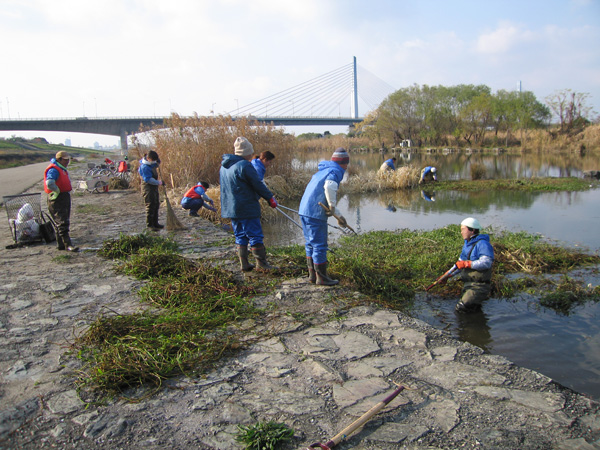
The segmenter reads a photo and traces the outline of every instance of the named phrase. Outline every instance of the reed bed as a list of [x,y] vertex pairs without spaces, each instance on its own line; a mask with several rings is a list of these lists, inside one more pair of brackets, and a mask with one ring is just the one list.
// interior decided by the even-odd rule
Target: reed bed
[[234,120],[227,116],[205,117],[194,116],[186,118],[174,114],[165,122],[166,128],[157,128],[145,130],[146,136],[135,141],[135,151],[139,159],[151,148],[158,152],[161,159],[161,168],[172,188],[183,188],[195,185],[199,181],[206,181],[213,185],[219,182],[219,171],[223,154],[234,154],[234,141],[239,136],[244,136],[252,143],[256,157],[263,151],[270,151],[276,156],[269,170],[271,174],[289,176],[292,172],[292,159],[296,150],[294,137],[285,133],[283,129],[242,118]]

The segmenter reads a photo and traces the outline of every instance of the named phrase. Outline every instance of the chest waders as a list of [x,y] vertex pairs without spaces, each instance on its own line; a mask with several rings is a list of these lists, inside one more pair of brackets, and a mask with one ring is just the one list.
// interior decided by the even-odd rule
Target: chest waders
[[[462,269],[460,276],[462,281],[464,282],[461,299],[456,306],[456,311],[463,311],[476,309],[480,307],[483,301],[487,299],[491,291],[491,287],[492,267],[483,271],[479,271],[468,268]],[[467,258],[469,260],[474,247],[474,245]]]

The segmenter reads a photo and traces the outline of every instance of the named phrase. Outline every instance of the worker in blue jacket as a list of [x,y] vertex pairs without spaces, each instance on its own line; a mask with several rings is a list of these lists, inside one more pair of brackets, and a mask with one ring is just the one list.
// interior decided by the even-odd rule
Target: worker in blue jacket
[[[321,161],[318,165],[318,171],[313,176],[307,186],[300,203],[299,210],[305,241],[305,250],[309,275],[309,281],[316,284],[329,286],[339,284],[338,280],[331,279],[327,273],[327,265],[328,234],[327,221],[329,215],[335,215],[342,226],[346,226],[346,221],[337,208],[337,191],[349,163],[349,156],[345,149],[340,147],[334,152],[330,161]],[[329,210],[329,214],[318,204],[323,203]]]
[[481,226],[477,219],[469,217],[461,221],[461,233],[464,243],[459,259],[455,264],[449,277],[460,274],[460,278],[464,282],[461,299],[454,308],[458,312],[471,312],[479,309],[483,301],[489,297],[491,290],[492,267],[494,260],[494,251],[488,234],[480,234]]
[[[203,206],[211,211],[216,212],[214,208],[214,201],[207,195],[206,191],[209,187],[209,182],[202,181],[188,190],[181,201],[182,208],[189,211],[189,216],[195,217],[199,217],[198,212]],[[210,205],[206,204],[210,202]]]
[[437,181],[437,173],[436,175],[437,170],[435,167],[431,166],[425,166],[427,167],[423,168],[420,175],[419,184],[424,184],[433,181]]
[[388,159],[382,163],[381,167],[380,167],[379,171],[383,172],[390,171],[395,171],[396,169],[395,165],[396,159],[395,157]]
[[157,152],[152,150],[147,153],[139,162],[138,172],[142,179],[142,192],[146,209],[147,217],[146,222],[149,229],[153,231],[159,231],[165,226],[158,223],[160,200],[158,187],[163,184],[158,175],[158,169],[160,162]]
[[265,198],[273,209],[277,207],[277,201],[271,192],[261,180],[250,161],[254,152],[252,144],[244,137],[238,137],[234,144],[234,154],[223,154],[220,172],[221,217],[231,219],[242,271],[251,271],[255,266],[248,262],[248,243],[260,269],[265,270],[273,269],[266,260],[266,250],[263,241],[264,237],[260,220],[261,212],[259,201],[259,197]]
[[257,172],[261,181],[264,181],[264,177],[267,169],[271,164],[275,156],[272,152],[268,151],[262,151],[260,155],[253,158],[251,162],[253,166]]

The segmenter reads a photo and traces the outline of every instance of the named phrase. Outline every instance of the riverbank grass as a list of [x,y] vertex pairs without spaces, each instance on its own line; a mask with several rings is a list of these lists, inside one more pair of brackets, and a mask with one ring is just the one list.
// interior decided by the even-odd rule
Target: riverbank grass
[[542,178],[510,179],[470,180],[442,181],[427,185],[436,191],[448,191],[452,190],[459,191],[523,191],[527,192],[546,191],[583,191],[598,185],[597,181],[573,177],[562,177],[560,178],[548,177]]

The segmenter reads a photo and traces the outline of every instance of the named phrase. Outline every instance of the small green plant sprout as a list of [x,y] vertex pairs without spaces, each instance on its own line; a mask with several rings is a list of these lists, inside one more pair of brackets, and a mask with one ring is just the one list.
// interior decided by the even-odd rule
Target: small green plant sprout
[[52,261],[53,261],[57,263],[66,263],[71,261],[71,255],[69,254],[63,254],[52,257]]
[[236,436],[237,441],[245,444],[245,450],[274,450],[280,448],[279,444],[289,441],[293,438],[294,430],[290,428],[285,424],[272,421],[267,422],[259,422],[255,425],[247,426],[238,425],[239,432]]

